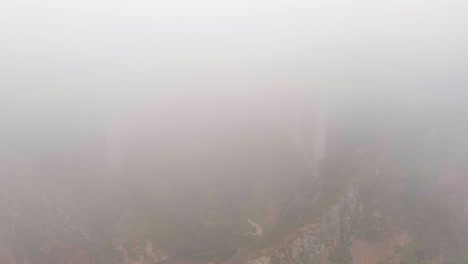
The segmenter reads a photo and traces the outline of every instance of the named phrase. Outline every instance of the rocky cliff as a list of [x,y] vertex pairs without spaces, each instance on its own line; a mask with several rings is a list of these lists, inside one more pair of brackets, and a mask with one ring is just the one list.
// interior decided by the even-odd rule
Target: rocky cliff
[[0,263],[11,264],[207,264],[293,264],[297,263],[338,264],[410,264],[433,263],[446,264],[467,263],[468,241],[468,177],[466,135],[468,131],[460,116],[464,108],[447,111],[440,109],[429,114],[424,110],[437,108],[411,105],[378,107],[374,105],[352,105],[342,110],[328,103],[326,111],[312,104],[308,109],[303,103],[292,120],[282,116],[271,118],[236,113],[213,128],[207,129],[216,117],[195,118],[182,129],[168,121],[164,129],[150,127],[131,138],[123,127],[111,141],[125,138],[125,144],[119,144],[120,154],[109,162],[109,142],[67,150],[50,148],[47,141],[32,154],[11,156],[2,162],[2,171],[0,199]]

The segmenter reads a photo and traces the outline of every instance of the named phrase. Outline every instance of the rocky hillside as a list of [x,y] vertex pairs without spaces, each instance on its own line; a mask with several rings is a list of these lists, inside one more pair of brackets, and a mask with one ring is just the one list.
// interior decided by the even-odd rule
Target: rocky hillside
[[[0,264],[190,264],[201,263],[224,264],[293,264],[297,263],[338,264],[375,264],[468,263],[468,149],[467,126],[464,121],[465,108],[461,105],[429,105],[395,100],[388,104],[355,102],[347,105],[332,101],[309,100],[291,112],[247,114],[234,108],[220,121],[213,111],[181,112],[178,118],[188,121],[182,124],[173,120],[158,121],[157,115],[146,115],[142,122],[133,121],[142,128],[136,132],[124,123],[115,123],[75,134],[60,134],[62,138],[54,137],[55,129],[26,142],[11,142],[14,152],[3,153],[0,201]],[[55,144],[59,139],[66,144]]]

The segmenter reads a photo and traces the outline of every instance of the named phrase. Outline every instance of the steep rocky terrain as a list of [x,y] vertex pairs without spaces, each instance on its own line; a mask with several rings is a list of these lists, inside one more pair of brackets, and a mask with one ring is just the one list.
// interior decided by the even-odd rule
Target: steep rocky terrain
[[[287,115],[278,115],[273,118],[233,111],[220,123],[216,116],[187,113],[181,113],[181,119],[191,121],[182,125],[170,120],[155,129],[146,115],[144,122],[148,126],[137,132],[119,124],[111,132],[91,131],[87,134],[59,139],[68,142],[60,149],[49,146],[58,138],[40,138],[36,141],[17,143],[16,153],[7,153],[2,161],[2,173],[0,198],[0,264],[155,264],[190,264],[201,263],[224,264],[288,264],[303,263],[332,264],[369,264],[468,263],[468,165],[467,125],[462,121],[466,112],[464,106],[456,104],[438,106],[395,101],[384,107],[369,103],[351,103],[343,109],[313,99],[301,107],[301,118],[295,121]],[[85,145],[76,140],[91,135],[94,141]],[[217,127],[205,126],[216,121]]]

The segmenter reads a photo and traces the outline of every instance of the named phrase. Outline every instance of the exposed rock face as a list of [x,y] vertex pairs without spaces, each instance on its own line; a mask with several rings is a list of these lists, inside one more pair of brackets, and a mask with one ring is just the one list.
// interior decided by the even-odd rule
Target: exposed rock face
[[[166,252],[162,249],[154,250],[151,242],[147,242],[143,249],[138,246],[131,249],[126,249],[120,240],[113,240],[114,244],[115,250],[119,252],[120,256],[114,259],[110,258],[106,260],[99,261],[88,254],[88,252],[57,243],[42,249],[42,253],[39,259],[41,264],[92,264],[96,263],[121,264],[153,264],[162,262],[168,260],[169,258]],[[0,248],[0,263],[5,264],[31,264],[37,262],[31,262],[25,251],[21,254],[15,254],[14,250],[10,248]]]
[[270,264],[271,262],[271,261],[270,257],[263,256],[263,257],[258,258],[249,260],[248,259],[247,264]]
[[273,251],[271,258],[271,263],[315,263],[326,264],[330,263],[330,253],[340,247],[344,247],[348,240],[350,240],[350,221],[354,212],[353,210],[356,206],[356,200],[354,190],[350,189],[336,205],[329,210],[315,223],[308,224],[295,232],[279,247]]
[[395,251],[395,248],[399,247],[403,247],[410,242],[410,238],[407,233],[402,231],[398,231],[397,233],[388,233],[384,240],[380,241],[370,241],[358,239],[352,242],[351,253],[352,259],[351,264],[379,264],[383,263],[388,264],[400,264],[402,255]]
[[395,251],[395,248],[406,246],[410,241],[410,236],[404,231],[397,229],[389,229],[385,233],[383,238],[376,241],[371,241],[357,237],[355,230],[357,222],[362,217],[362,213],[359,208],[356,189],[351,186],[333,207],[328,210],[316,222],[307,224],[291,234],[277,246],[269,251],[266,255],[259,257],[257,253],[252,254],[250,257],[231,261],[227,263],[244,264],[330,264],[336,263],[365,264],[399,264],[401,261],[401,254]]
[[[122,258],[122,262],[116,262],[123,264],[150,264],[159,263],[168,260],[169,258],[166,252],[162,249],[156,250],[153,248],[153,244],[151,241],[141,242],[136,243],[135,247],[130,249],[126,249],[124,245],[122,240],[115,239],[113,242],[114,247],[121,253]],[[131,253],[133,254],[129,254],[129,250]]]
[[[12,175],[7,181],[0,177],[0,264],[263,264],[339,264],[468,263],[468,189],[467,144],[460,144],[466,137],[457,123],[450,129],[440,125],[413,126],[413,118],[381,121],[383,117],[376,117],[378,121],[359,115],[363,125],[356,126],[354,121],[347,124],[327,119],[318,109],[317,119],[306,132],[292,134],[293,147],[280,133],[271,133],[277,128],[267,121],[244,135],[247,125],[228,125],[213,135],[194,124],[190,125],[192,132],[204,134],[202,142],[185,137],[189,130],[176,133],[173,143],[186,142],[183,149],[174,148],[163,138],[152,143],[151,137],[142,137],[141,145],[128,147],[136,152],[104,158],[111,166],[110,172],[99,166],[99,156],[88,155],[81,166],[75,165],[76,156],[70,156],[71,165],[52,157],[47,166],[23,166],[16,172],[12,169],[1,171]],[[110,153],[117,154],[125,145],[111,143],[120,140],[118,134],[110,136]],[[206,150],[203,146],[215,144],[220,149]],[[46,181],[40,177],[47,173],[53,175]],[[111,164],[122,165],[122,159],[126,168],[117,168]],[[431,126],[437,127],[437,133],[431,132]],[[245,150],[233,158],[238,149]]]

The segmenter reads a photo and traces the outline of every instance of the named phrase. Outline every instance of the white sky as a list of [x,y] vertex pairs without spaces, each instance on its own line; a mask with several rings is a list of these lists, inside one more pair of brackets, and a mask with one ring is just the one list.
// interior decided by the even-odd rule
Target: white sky
[[133,98],[135,102],[151,101],[156,96],[169,93],[197,94],[204,91],[223,88],[231,93],[236,90],[251,94],[254,90],[263,94],[266,90],[298,88],[305,89],[316,88],[324,84],[342,86],[364,85],[362,79],[374,79],[381,84],[391,85],[387,80],[392,79],[401,85],[425,85],[440,76],[440,85],[445,85],[447,76],[463,76],[466,69],[468,40],[467,34],[468,0],[398,0],[394,1],[350,0],[238,0],[234,1],[192,0],[151,1],[147,0],[2,0],[0,4],[0,70],[2,74],[0,86],[4,93],[4,98],[12,104],[50,104],[86,106],[110,101],[119,106]]

